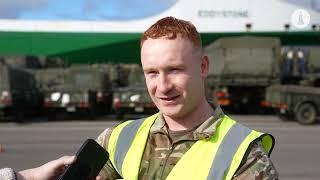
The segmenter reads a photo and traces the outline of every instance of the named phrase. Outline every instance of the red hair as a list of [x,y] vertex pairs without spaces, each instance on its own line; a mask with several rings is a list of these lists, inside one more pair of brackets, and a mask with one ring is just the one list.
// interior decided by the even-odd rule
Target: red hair
[[182,20],[172,17],[166,17],[159,20],[144,32],[141,38],[140,43],[141,48],[144,42],[144,41],[148,39],[148,38],[155,39],[159,38],[164,37],[167,39],[176,39],[178,35],[190,41],[195,47],[202,48],[202,44],[200,35],[195,27],[191,22]]

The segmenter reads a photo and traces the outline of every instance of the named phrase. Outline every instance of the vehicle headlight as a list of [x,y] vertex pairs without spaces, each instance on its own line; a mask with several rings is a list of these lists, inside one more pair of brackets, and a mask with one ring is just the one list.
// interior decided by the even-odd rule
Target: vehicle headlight
[[128,94],[121,94],[121,98],[122,100],[126,100],[128,96],[126,95]]
[[7,97],[11,94],[7,91],[3,91],[1,96],[3,97]]
[[51,98],[52,101],[58,101],[61,95],[61,93],[59,92],[55,92],[53,93],[52,93],[50,98]]
[[61,102],[63,103],[61,104],[66,104],[70,102],[70,95],[68,94],[63,94]]
[[136,95],[132,95],[130,98],[131,101],[134,102],[139,102],[140,100],[141,95],[139,94],[134,94]]
[[10,92],[8,91],[3,91],[0,95],[0,100],[10,100],[11,99],[10,94]]

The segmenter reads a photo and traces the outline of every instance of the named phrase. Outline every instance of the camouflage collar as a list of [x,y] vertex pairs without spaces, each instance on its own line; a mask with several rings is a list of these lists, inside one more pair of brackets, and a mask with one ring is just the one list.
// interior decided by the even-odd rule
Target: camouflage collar
[[[205,139],[210,137],[213,136],[216,130],[216,126],[220,121],[224,115],[224,114],[220,106],[216,106],[218,107],[215,107],[214,114],[200,125],[195,129],[192,136],[184,140],[196,140]],[[150,131],[152,134],[159,133],[163,133],[168,134],[168,130],[166,124],[165,126],[165,121],[161,113],[159,113],[159,115],[152,126],[150,130]]]

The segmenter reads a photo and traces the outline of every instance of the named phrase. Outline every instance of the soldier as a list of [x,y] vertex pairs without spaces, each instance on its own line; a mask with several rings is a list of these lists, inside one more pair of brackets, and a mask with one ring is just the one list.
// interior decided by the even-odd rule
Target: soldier
[[127,121],[111,129],[107,129],[96,139],[110,154],[110,158],[100,173],[100,179],[117,179],[121,178],[128,179],[278,179],[278,174],[269,157],[274,145],[274,139],[271,135],[258,132],[250,129],[236,122],[223,113],[219,106],[212,108],[205,99],[205,80],[208,75],[209,61],[207,56],[203,54],[200,36],[195,27],[189,22],[171,17],[167,17],[158,21],[143,33],[141,40],[141,62],[149,94],[160,112],[147,118],[133,121]]
[[158,21],[143,33],[141,40],[141,61],[149,94],[160,112],[146,118],[133,121],[127,121],[111,129],[107,129],[98,136],[97,141],[110,153],[110,158],[96,179],[215,179],[278,179],[278,174],[269,157],[274,145],[274,139],[271,135],[258,132],[250,129],[238,123],[223,113],[220,107],[216,106],[212,108],[205,99],[205,80],[208,75],[209,63],[208,57],[203,54],[200,36],[195,27],[189,22],[171,17],[167,17]]

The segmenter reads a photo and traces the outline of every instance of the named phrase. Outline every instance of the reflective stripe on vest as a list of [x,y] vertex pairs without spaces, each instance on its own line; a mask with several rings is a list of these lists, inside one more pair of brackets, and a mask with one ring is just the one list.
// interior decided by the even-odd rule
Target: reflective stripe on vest
[[224,138],[219,147],[209,172],[208,179],[213,179],[215,180],[224,179],[229,169],[232,160],[238,148],[245,138],[249,135],[251,131],[249,128],[245,127],[238,123],[235,123],[230,129],[227,134]]
[[122,170],[121,168],[123,164],[123,161],[130,147],[135,135],[137,132],[139,128],[144,121],[146,119],[140,119],[138,120],[132,121],[124,127],[122,131],[120,132],[116,147],[115,156],[115,163],[117,167],[117,168],[120,172],[120,174],[122,174]]
[[119,174],[126,179],[138,179],[138,174],[140,166],[140,161],[141,161],[144,149],[149,133],[149,131],[154,121],[157,117],[158,113],[147,118],[133,121],[127,121],[117,126],[113,131],[109,139],[108,146],[109,157],[113,165],[116,169]]
[[[185,153],[171,171],[167,178],[168,179],[231,179],[233,175],[239,167],[245,153],[252,142],[260,138],[264,147],[269,154],[273,148],[274,141],[271,135],[270,136],[250,129],[237,123],[225,115],[217,127],[216,134],[207,140],[199,140]],[[138,175],[141,161],[144,149],[149,133],[151,127],[157,116],[157,114],[143,120],[138,120],[129,122],[124,125],[120,125],[115,128],[110,138],[108,148],[111,161],[121,176],[127,179],[138,179]]]

